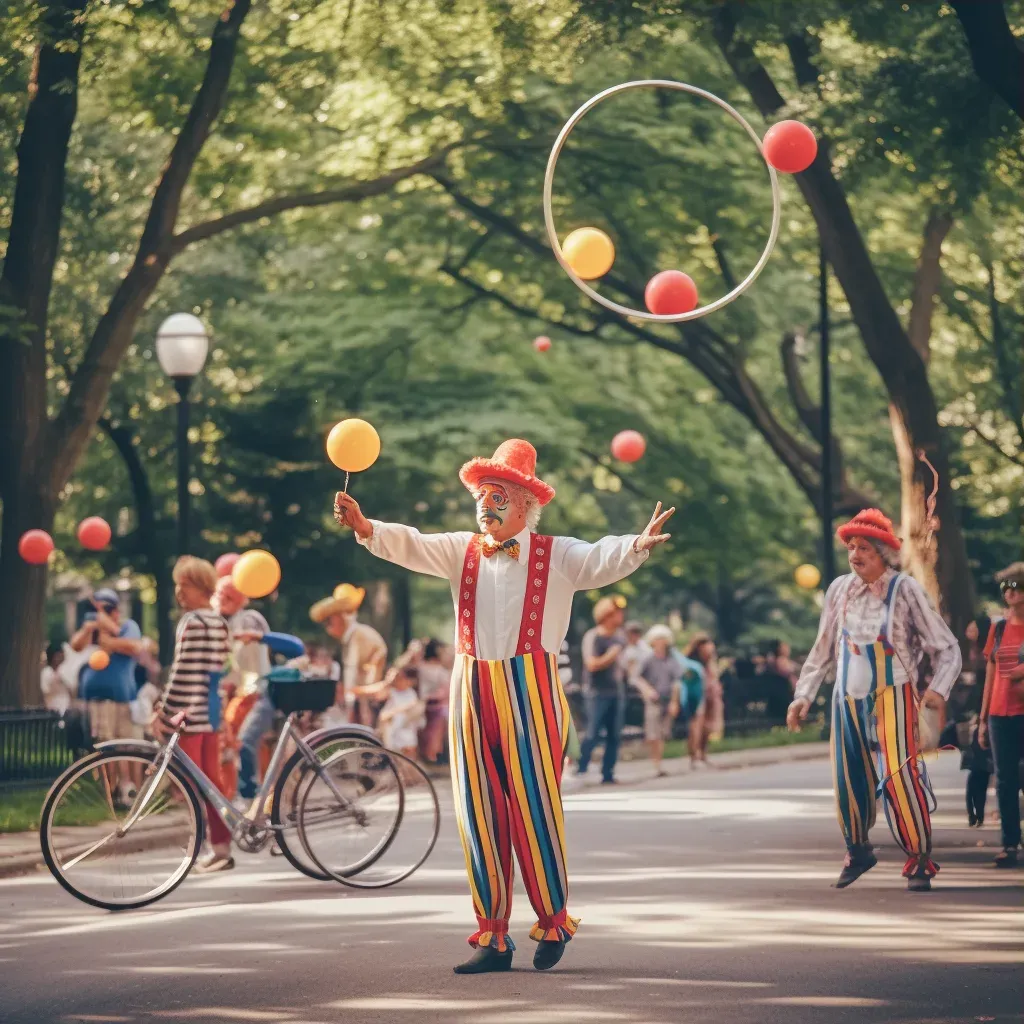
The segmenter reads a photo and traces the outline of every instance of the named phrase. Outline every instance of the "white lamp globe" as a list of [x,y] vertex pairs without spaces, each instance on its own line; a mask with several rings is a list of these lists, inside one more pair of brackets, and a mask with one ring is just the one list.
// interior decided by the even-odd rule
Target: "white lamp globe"
[[209,349],[209,339],[205,326],[197,317],[189,313],[177,313],[168,317],[159,327],[156,337],[156,350],[158,361],[164,373],[173,378],[193,378],[202,371]]

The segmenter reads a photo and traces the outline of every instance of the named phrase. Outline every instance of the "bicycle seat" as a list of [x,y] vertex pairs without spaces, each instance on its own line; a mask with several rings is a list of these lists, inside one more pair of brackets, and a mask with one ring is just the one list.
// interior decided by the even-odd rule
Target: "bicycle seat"
[[270,651],[288,658],[294,658],[299,657],[305,653],[305,645],[298,637],[289,634],[274,632],[268,632],[262,637],[260,642],[265,643]]

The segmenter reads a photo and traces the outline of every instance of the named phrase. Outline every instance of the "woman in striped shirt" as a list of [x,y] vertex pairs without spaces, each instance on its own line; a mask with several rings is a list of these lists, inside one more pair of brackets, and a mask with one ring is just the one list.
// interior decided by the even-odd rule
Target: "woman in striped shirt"
[[[218,683],[229,655],[229,630],[225,619],[210,608],[217,581],[215,568],[208,562],[192,556],[181,556],[174,567],[175,596],[184,613],[178,623],[173,661],[158,713],[157,731],[164,733],[174,730],[170,720],[180,713],[186,713],[186,724],[179,741],[180,749],[190,757],[214,783],[220,786],[219,711]],[[207,804],[207,823],[212,855],[197,866],[197,870],[210,872],[234,868],[234,861],[230,854],[230,833],[213,807]]]

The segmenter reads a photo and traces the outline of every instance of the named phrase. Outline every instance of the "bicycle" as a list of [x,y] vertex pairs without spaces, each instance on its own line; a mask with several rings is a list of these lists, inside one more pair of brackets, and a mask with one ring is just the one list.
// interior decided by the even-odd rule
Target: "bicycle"
[[[234,845],[243,852],[259,853],[274,840],[292,866],[309,877],[359,888],[384,888],[408,878],[430,855],[439,833],[440,813],[434,785],[418,765],[398,752],[385,749],[370,728],[353,725],[333,726],[302,736],[295,725],[300,712],[322,712],[334,703],[336,684],[333,680],[276,681],[270,676],[267,693],[286,718],[259,791],[245,810],[237,809],[177,744],[188,722],[179,714],[166,741],[116,740],[103,742],[64,772],[48,791],[41,814],[40,841],[45,864],[62,887],[81,901],[108,910],[136,909],[153,903],[177,889],[195,863],[204,837],[203,800],[208,802],[231,831]],[[423,839],[413,837],[414,851],[398,868],[389,869],[382,862],[411,811]],[[127,765],[142,763],[144,778],[129,806],[119,805],[117,779],[128,777]],[[264,640],[274,652],[294,657],[304,649],[299,639],[284,634],[268,634]],[[82,841],[79,825],[102,826],[95,841]]]

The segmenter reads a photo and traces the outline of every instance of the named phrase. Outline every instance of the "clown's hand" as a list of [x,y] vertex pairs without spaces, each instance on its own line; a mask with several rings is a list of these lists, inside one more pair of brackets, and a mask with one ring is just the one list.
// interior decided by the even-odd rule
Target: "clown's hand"
[[801,732],[801,723],[806,719],[810,706],[809,700],[801,698],[796,698],[790,705],[787,711],[786,724],[790,732]]
[[662,505],[659,501],[650,520],[642,534],[638,536],[633,545],[636,552],[641,553],[667,541],[671,535],[661,532],[663,526],[675,511],[675,506],[662,513]]
[[345,492],[338,492],[335,499],[334,508],[334,518],[340,525],[350,527],[360,539],[367,540],[372,536],[373,530],[371,522],[363,516],[358,503],[351,495]]

